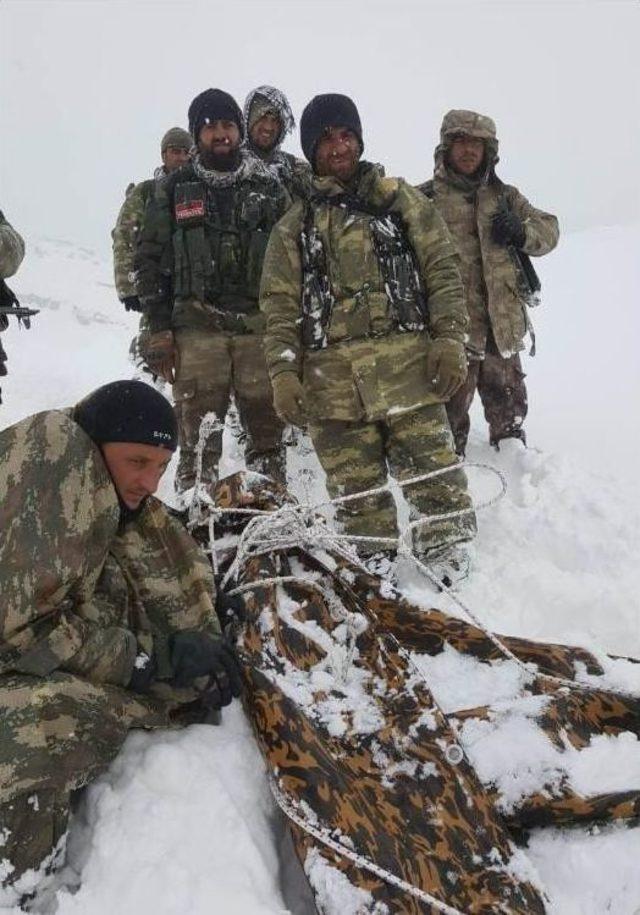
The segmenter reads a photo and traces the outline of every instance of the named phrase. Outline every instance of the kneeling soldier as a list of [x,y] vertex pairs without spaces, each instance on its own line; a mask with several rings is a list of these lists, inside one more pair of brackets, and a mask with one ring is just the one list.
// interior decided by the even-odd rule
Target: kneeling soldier
[[158,728],[185,721],[202,720],[240,693],[240,670],[232,650],[221,632],[214,606],[214,585],[209,563],[195,541],[152,495],[178,443],[174,412],[161,394],[138,380],[106,384],[68,411],[50,410],[30,417],[0,433],[0,772],[0,883],[2,900],[22,904],[38,878],[31,871],[49,872],[62,860],[71,792],[95,779],[117,755],[130,728]]

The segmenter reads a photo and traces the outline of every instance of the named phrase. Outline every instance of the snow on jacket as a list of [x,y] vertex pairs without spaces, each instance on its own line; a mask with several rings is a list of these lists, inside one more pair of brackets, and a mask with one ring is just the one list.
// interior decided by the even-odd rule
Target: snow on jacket
[[[470,324],[467,348],[471,358],[483,358],[490,327],[500,354],[506,358],[525,348],[524,339],[530,324],[527,308],[528,296],[514,250],[494,242],[491,233],[492,219],[502,199],[521,218],[525,232],[525,242],[521,251],[530,256],[544,255],[555,248],[559,235],[558,221],[555,216],[533,207],[516,187],[504,184],[494,173],[498,159],[498,143],[494,123],[490,118],[468,111],[454,111],[448,113],[443,120],[440,143],[435,151],[434,179],[419,186],[420,190],[432,199],[447,225],[458,251]],[[454,136],[462,134],[480,137],[484,140],[487,151],[483,173],[477,180],[456,173],[447,166],[447,154]]]
[[382,177],[375,166],[361,162],[355,188],[356,196],[376,211],[398,215],[413,251],[428,300],[429,330],[402,333],[393,321],[380,265],[375,252],[371,229],[372,215],[329,204],[328,197],[344,193],[345,187],[333,177],[314,178],[314,192],[309,205],[326,254],[327,273],[333,299],[325,348],[313,349],[304,345],[301,333],[303,274],[300,245],[307,203],[297,201],[272,231],[264,262],[260,305],[268,320],[264,346],[271,378],[284,371],[298,370],[307,392],[309,407],[316,419],[376,421],[387,416],[390,411],[410,409],[440,401],[427,377],[426,360],[430,338],[443,337],[464,342],[468,323],[455,251],[445,225],[433,205],[402,179]]
[[[263,162],[276,179],[283,183],[292,198],[306,197],[310,191],[312,175],[311,169],[308,163],[281,149],[282,142],[295,126],[295,121],[288,101],[285,95],[275,87],[265,85],[256,88],[249,93],[245,101],[243,113],[245,123],[246,143],[248,149]],[[253,145],[250,138],[251,114],[255,101],[266,110],[270,110],[279,117],[282,126],[280,133],[272,149],[266,152]]]

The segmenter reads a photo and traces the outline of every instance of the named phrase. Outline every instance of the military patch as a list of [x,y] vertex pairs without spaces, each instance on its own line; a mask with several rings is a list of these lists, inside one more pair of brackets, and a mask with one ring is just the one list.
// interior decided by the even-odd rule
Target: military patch
[[175,203],[174,208],[176,221],[179,225],[192,224],[203,220],[205,216],[205,196],[206,192],[204,186],[199,180],[195,182],[182,182],[176,186],[175,195]]
[[182,223],[189,221],[195,218],[200,218],[204,217],[204,200],[192,200],[192,201],[181,203],[176,203],[175,212],[176,221]]

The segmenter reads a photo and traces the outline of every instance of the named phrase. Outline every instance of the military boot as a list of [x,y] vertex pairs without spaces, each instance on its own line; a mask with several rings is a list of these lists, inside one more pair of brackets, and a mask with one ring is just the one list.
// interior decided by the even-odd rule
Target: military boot
[[490,445],[494,447],[498,452],[500,449],[500,442],[509,439],[515,439],[521,441],[524,448],[527,448],[525,430],[520,427],[513,427],[515,428],[505,430],[498,435],[490,436]]
[[246,459],[247,469],[257,472],[285,485],[287,484],[286,469],[286,451],[284,445],[272,450],[263,452],[255,452],[247,454]]
[[471,554],[469,545],[464,543],[457,543],[426,551],[416,557],[426,565],[435,578],[446,588],[455,590],[457,586],[469,576],[471,565]]
[[[194,487],[196,480],[197,459],[195,451],[181,447],[178,467],[176,472],[175,487],[178,494],[183,494]],[[207,486],[217,482],[219,457],[218,452],[205,449],[202,455],[202,468],[200,482]]]
[[11,801],[0,806],[0,832],[4,837],[2,855],[11,867],[0,875],[0,908],[6,902],[17,905],[28,911],[49,882],[51,877],[60,867],[64,860],[69,809],[68,795],[65,791],[58,792],[53,789],[39,789],[16,797]]

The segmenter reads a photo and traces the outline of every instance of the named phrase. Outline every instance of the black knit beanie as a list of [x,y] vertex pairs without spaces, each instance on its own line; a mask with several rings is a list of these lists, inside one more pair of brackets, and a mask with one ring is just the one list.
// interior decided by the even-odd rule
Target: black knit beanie
[[173,409],[168,400],[154,388],[138,380],[122,380],[109,383],[97,389],[82,400],[74,409],[74,419],[96,444],[111,442],[125,442],[159,446],[175,451],[178,446],[178,429]]
[[361,122],[358,111],[353,101],[347,96],[340,94],[323,94],[315,96],[307,105],[302,115],[300,123],[301,146],[307,159],[313,167],[314,162],[316,146],[324,131],[328,128],[347,128],[355,134],[359,141],[362,153],[364,147]]
[[217,120],[228,120],[234,122],[238,127],[242,139],[244,135],[244,124],[241,110],[232,96],[220,89],[207,89],[194,98],[189,107],[188,113],[189,129],[196,143],[198,142],[200,130],[206,124],[212,123]]

